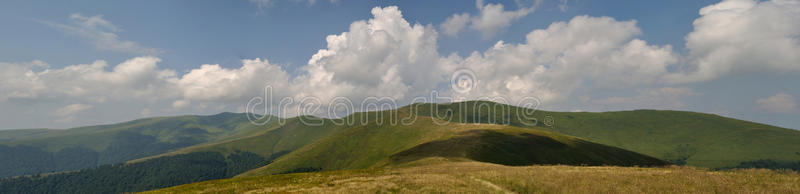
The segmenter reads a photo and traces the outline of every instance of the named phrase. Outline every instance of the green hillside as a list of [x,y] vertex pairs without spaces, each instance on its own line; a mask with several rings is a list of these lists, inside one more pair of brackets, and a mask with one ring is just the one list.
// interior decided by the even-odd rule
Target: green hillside
[[[793,162],[800,161],[800,131],[702,113],[678,111],[644,110],[592,113],[594,112],[570,112],[528,111],[519,107],[483,101],[471,101],[448,104],[416,104],[404,108],[413,110],[421,115],[433,116],[447,121],[473,123],[496,123],[528,128],[534,128],[582,138],[605,145],[614,146],[670,161],[674,163],[713,168],[736,166],[742,162],[769,159],[782,162]],[[535,127],[530,126],[535,123]]]
[[208,116],[186,116],[150,118],[115,124],[84,127],[61,130],[49,130],[45,129],[0,131],[0,136],[9,141],[0,141],[0,171],[0,177],[16,176],[46,172],[53,172],[74,170],[94,167],[105,164],[112,164],[163,153],[189,146],[249,136],[277,122],[263,126],[252,125],[244,114],[227,113]]
[[[308,116],[304,116],[287,119],[283,125],[265,128],[258,132],[244,137],[220,141],[183,148],[175,151],[131,161],[132,162],[138,162],[159,157],[197,152],[214,152],[221,153],[226,155],[238,151],[244,151],[254,153],[266,158],[275,158],[292,151],[347,127],[333,124],[333,120]],[[302,122],[309,121],[319,122],[319,125],[307,125]]]
[[358,169],[400,164],[421,158],[435,156],[490,162],[509,165],[552,164],[597,165],[662,165],[666,163],[654,158],[620,149],[593,143],[576,138],[543,131],[501,125],[452,123],[445,125],[435,125],[431,117],[421,116],[409,125],[391,124],[391,119],[408,118],[409,114],[404,108],[397,112],[397,117],[388,116],[393,111],[359,113],[340,119],[358,121],[365,117],[370,121],[365,124],[355,122],[340,131],[287,154],[279,158],[269,165],[245,173],[240,176],[250,176],[314,170]]

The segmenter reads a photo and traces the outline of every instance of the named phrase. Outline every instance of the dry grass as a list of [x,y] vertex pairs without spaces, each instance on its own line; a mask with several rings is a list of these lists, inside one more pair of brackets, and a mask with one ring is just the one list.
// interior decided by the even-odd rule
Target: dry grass
[[427,161],[408,166],[382,169],[334,171],[329,172],[290,174],[228,179],[190,184],[155,191],[151,193],[261,193],[284,192],[317,193],[383,193],[387,192],[416,193],[447,192],[472,193],[476,192],[487,193],[800,193],[800,173],[764,170],[711,171],[687,167],[641,168],[637,167],[592,167],[570,166],[533,166],[515,167],[475,162],[442,162],[442,159],[426,159]]

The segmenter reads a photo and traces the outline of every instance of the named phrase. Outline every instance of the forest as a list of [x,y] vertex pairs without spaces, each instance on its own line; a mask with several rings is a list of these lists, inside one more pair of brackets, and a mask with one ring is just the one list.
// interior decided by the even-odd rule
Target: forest
[[149,190],[196,182],[216,179],[229,178],[248,170],[266,165],[269,161],[258,155],[250,152],[236,151],[226,157],[219,153],[213,152],[198,152],[180,155],[162,157],[135,163],[106,165],[78,171],[0,179],[0,193],[110,193],[133,192]]

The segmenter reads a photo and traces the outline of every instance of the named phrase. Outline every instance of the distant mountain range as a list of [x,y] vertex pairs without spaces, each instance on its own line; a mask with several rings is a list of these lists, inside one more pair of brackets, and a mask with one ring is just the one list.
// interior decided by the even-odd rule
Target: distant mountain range
[[[108,192],[140,191],[212,179],[300,172],[378,168],[404,165],[426,158],[441,158],[454,161],[475,161],[515,166],[537,164],[648,166],[675,164],[712,168],[734,167],[744,162],[763,160],[782,162],[800,162],[800,131],[701,113],[674,111],[643,110],[595,113],[587,112],[559,112],[539,111],[485,101],[470,101],[445,104],[414,104],[393,110],[354,113],[344,118],[329,119],[306,116],[289,118],[280,124],[275,116],[263,125],[251,124],[244,113],[225,113],[208,116],[184,116],[141,119],[118,124],[83,127],[63,130],[33,129],[0,131],[0,178],[47,173],[43,176],[0,180],[0,191],[30,190],[43,183],[65,191],[82,192],[78,187],[102,185],[97,182],[119,180],[120,185],[106,188]],[[59,180],[74,180],[89,174],[108,177],[103,180],[88,178],[66,184]],[[110,176],[124,172],[140,172],[137,178]],[[163,179],[165,169],[170,169],[183,176]],[[415,118],[415,122],[405,125],[393,122],[403,118]],[[204,168],[190,168],[196,164],[205,164]],[[197,173],[202,169],[209,169],[209,173]],[[320,125],[308,125],[310,119]]]

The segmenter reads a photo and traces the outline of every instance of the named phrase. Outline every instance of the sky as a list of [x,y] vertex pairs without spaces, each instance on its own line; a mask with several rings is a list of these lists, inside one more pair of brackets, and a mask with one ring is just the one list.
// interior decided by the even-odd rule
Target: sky
[[539,109],[555,111],[613,111],[643,109],[697,111],[800,130],[800,110],[797,106],[800,86],[800,0],[769,0],[601,1],[597,0],[433,1],[252,0],[248,1],[43,1],[11,0],[0,2],[0,103],[0,129],[41,128],[63,128],[119,122],[148,117],[193,114],[203,115],[251,110],[254,99],[265,99],[265,87],[276,99],[289,98],[295,101],[285,106],[274,100],[267,102],[274,115],[291,116],[304,113],[285,111],[302,106],[303,99],[312,99],[328,109],[337,99],[346,98],[357,104],[373,97],[395,99],[399,105],[410,104],[418,96],[430,99],[431,93],[457,100],[491,99],[516,104],[535,98]]

